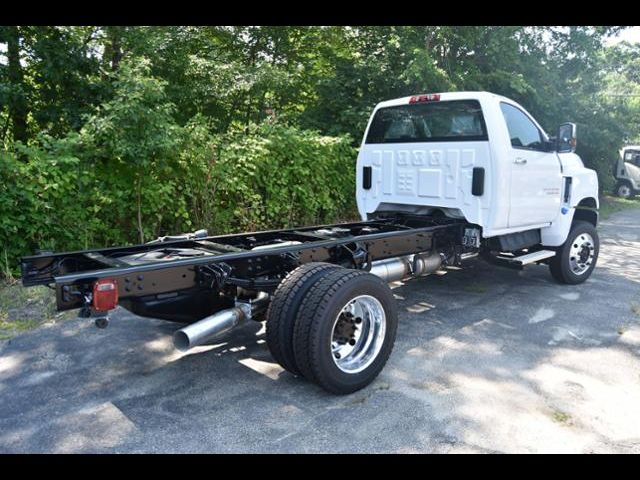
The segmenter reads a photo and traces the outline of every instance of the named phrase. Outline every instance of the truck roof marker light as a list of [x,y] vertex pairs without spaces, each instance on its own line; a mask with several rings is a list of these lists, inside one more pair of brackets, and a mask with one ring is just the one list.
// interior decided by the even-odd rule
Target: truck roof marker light
[[93,287],[93,306],[94,310],[102,312],[114,309],[118,303],[118,291],[116,279],[102,279],[97,281],[96,281]]
[[440,101],[440,94],[423,94],[425,95],[412,96],[409,101],[410,104],[421,103],[421,102]]

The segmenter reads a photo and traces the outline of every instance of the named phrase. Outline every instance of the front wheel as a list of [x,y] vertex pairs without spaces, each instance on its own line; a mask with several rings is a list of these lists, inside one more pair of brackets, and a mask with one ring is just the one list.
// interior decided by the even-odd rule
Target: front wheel
[[589,278],[595,267],[599,252],[599,238],[595,226],[588,222],[584,221],[576,221],[573,225],[565,243],[557,249],[556,255],[552,257],[549,265],[551,274],[558,282],[566,284],[580,284]]
[[616,186],[615,191],[616,195],[621,198],[630,198],[634,196],[634,191],[629,182],[624,181],[620,181]]

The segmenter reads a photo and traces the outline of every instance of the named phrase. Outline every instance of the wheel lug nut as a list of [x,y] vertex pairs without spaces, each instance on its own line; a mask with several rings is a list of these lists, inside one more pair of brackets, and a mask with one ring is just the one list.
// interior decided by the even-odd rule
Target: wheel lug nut
[[336,359],[340,359],[341,357],[340,353],[337,353],[337,351],[334,355]]
[[351,339],[350,341],[349,339],[349,343],[352,347],[353,346],[356,344],[356,340],[355,339]]
[[360,324],[362,322],[362,318],[361,317],[357,317],[355,320],[356,325],[357,324]]

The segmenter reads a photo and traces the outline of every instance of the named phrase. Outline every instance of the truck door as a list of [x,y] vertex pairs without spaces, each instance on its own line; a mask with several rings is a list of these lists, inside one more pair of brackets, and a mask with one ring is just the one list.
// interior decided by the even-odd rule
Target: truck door
[[508,221],[508,227],[519,227],[552,222],[557,216],[560,210],[561,198],[562,177],[559,160],[556,153],[545,151],[544,134],[524,111],[510,104],[502,102],[501,108],[507,127],[511,143],[509,150],[509,158],[511,167],[510,198],[510,207]]
[[627,149],[624,153],[624,165],[623,163],[624,173],[623,171],[624,176],[632,181],[633,187],[636,190],[640,185],[640,151]]

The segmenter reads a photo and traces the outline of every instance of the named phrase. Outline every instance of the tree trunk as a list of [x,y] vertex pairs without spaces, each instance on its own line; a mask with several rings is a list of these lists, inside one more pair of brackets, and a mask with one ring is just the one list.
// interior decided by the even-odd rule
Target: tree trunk
[[7,133],[9,128],[11,119],[9,115],[7,115],[2,131],[0,142],[4,147]]
[[105,43],[104,56],[104,61],[108,62],[111,71],[114,72],[118,70],[121,61],[123,57],[122,42],[122,29],[125,27],[117,26],[109,26],[105,28],[107,40]]
[[8,103],[9,113],[11,119],[13,139],[17,141],[26,142],[28,138],[27,124],[28,106],[24,89],[24,77],[22,67],[20,63],[20,31],[18,26],[7,27],[7,44],[8,76],[9,82],[14,91]]
[[144,243],[144,233],[142,221],[141,204],[141,180],[138,176],[137,182],[137,186],[136,190],[137,196],[137,221],[139,233],[140,243]]

